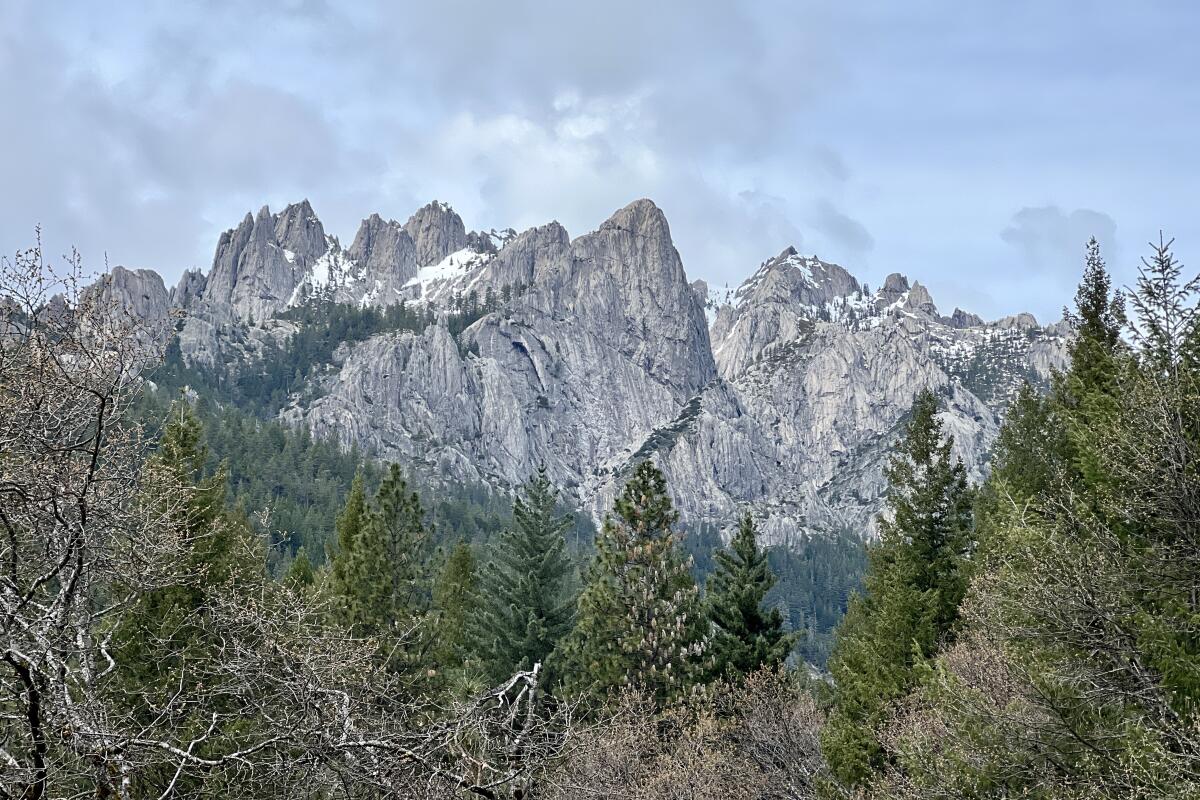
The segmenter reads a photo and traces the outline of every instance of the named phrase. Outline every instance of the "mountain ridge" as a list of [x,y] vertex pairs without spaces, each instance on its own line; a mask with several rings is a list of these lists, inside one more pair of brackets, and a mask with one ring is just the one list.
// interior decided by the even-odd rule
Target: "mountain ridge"
[[[114,268],[111,288],[143,316],[183,311],[180,346],[186,360],[234,371],[297,331],[286,310],[305,303],[335,302],[380,307],[403,301],[429,309],[435,320],[423,330],[382,333],[339,348],[335,359],[294,391],[280,418],[382,458],[397,459],[435,481],[478,481],[507,491],[542,463],[577,502],[600,515],[633,461],[652,456],[664,467],[685,517],[724,526],[744,510],[760,516],[767,536],[776,541],[822,532],[872,532],[884,488],[882,465],[913,395],[930,386],[943,396],[943,419],[972,475],[981,477],[1007,401],[1023,379],[1042,384],[1064,361],[1069,330],[1021,314],[990,323],[959,309],[942,317],[924,285],[893,273],[872,293],[847,270],[789,247],[760,266],[732,292],[711,291],[703,281],[689,282],[665,215],[650,199],[639,199],[619,210],[593,231],[573,238],[556,221],[520,232],[470,232],[449,205],[434,201],[415,212],[404,225],[374,213],[363,220],[349,249],[327,234],[307,200],[273,214],[265,207],[220,236],[210,273],[186,272],[170,291],[159,277]],[[480,313],[456,338],[445,328],[444,316],[467,306]]]

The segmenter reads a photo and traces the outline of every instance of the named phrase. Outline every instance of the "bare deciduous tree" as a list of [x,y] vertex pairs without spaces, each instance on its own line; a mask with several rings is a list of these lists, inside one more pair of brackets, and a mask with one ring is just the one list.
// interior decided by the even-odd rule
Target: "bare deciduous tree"
[[0,798],[97,797],[180,797],[184,786],[218,787],[207,791],[222,797],[444,797],[467,793],[486,798],[526,798],[543,769],[562,758],[571,742],[571,706],[559,705],[549,714],[538,696],[540,669],[523,672],[472,701],[447,708],[412,698],[377,661],[377,646],[329,626],[330,616],[309,597],[265,579],[248,585],[207,587],[201,615],[214,652],[184,665],[172,690],[132,691],[113,652],[112,637],[142,594],[164,587],[198,585],[207,578],[182,566],[193,538],[213,534],[180,524],[194,490],[148,455],[145,432],[127,413],[143,385],[142,371],[160,357],[166,334],[132,318],[104,288],[86,289],[78,257],[69,258],[66,273],[57,277],[36,247],[0,263]]
[[617,698],[613,711],[599,724],[583,733],[571,759],[549,777],[554,800],[583,800],[594,797],[627,800],[808,800],[817,797],[817,786],[826,771],[817,740],[824,718],[807,692],[788,673],[765,670],[748,676],[744,682],[713,685],[691,705],[684,704],[657,716],[653,699],[629,691]]

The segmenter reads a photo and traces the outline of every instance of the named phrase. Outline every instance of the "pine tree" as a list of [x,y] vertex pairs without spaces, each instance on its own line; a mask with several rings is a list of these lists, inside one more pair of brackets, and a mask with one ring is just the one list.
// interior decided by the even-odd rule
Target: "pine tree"
[[[184,687],[204,682],[212,703],[237,702],[223,695],[219,684],[225,641],[212,629],[211,610],[214,599],[243,596],[253,598],[265,583],[264,555],[244,515],[226,509],[226,471],[224,465],[208,475],[203,467],[207,460],[201,424],[187,404],[173,405],[157,451],[145,467],[154,476],[147,509],[176,509],[175,522],[183,549],[178,578],[170,585],[142,592],[111,635],[111,651],[119,681],[114,690],[131,711],[131,723],[148,723]],[[182,729],[189,726],[197,735],[196,756],[203,756],[208,742],[237,734],[226,725],[214,730],[211,715],[216,711],[229,712],[223,704],[220,708],[196,706],[188,716],[172,721]],[[222,787],[197,781],[192,775],[175,782],[171,773],[150,771],[138,777],[147,786],[174,786],[178,793],[198,797],[220,797],[226,794]],[[253,719],[244,719],[239,725],[254,725]],[[148,796],[157,796],[160,789],[153,789]]]
[[648,460],[638,465],[616,500],[614,512],[607,518],[596,543],[596,551],[579,604],[577,622],[564,647],[568,666],[567,689],[601,701],[613,690],[628,685],[645,692],[661,705],[682,695],[702,678],[707,622],[697,588],[677,542],[674,528],[678,517],[670,501],[662,473]]
[[338,522],[339,550],[334,559],[331,584],[343,616],[353,634],[375,638],[392,667],[399,671],[414,671],[426,661],[431,644],[428,626],[421,627],[429,607],[430,582],[427,567],[429,536],[424,524],[424,514],[418,495],[409,490],[398,465],[392,464],[369,508],[362,504],[361,479],[356,480],[346,507]]
[[573,527],[571,517],[558,513],[556,492],[542,467],[527,483],[513,505],[513,528],[500,536],[498,544],[492,548],[480,576],[481,606],[472,626],[473,638],[484,674],[494,684],[520,670],[526,670],[538,663],[545,663],[559,642],[569,630],[574,616],[574,598],[569,596],[573,567],[566,550],[565,533]]
[[327,560],[330,564],[330,587],[334,596],[345,602],[338,611],[343,620],[349,622],[350,616],[348,602],[353,590],[352,580],[350,572],[356,560],[356,549],[361,536],[365,518],[367,513],[367,505],[363,474],[360,470],[355,474],[344,506],[335,523],[336,550],[327,554]]
[[975,584],[971,628],[929,674],[926,689],[908,712],[915,725],[891,731],[890,741],[901,742],[901,785],[893,796],[956,797],[1122,797],[1189,798],[1200,796],[1200,772],[1194,754],[1200,751],[1200,552],[1197,546],[1200,482],[1194,466],[1200,453],[1200,372],[1188,353],[1198,334],[1197,281],[1184,282],[1168,245],[1160,240],[1145,263],[1133,300],[1137,320],[1126,328],[1128,345],[1118,335],[1119,304],[1109,299],[1108,279],[1097,259],[1090,258],[1078,293],[1071,367],[1047,401],[1021,400],[1010,414],[986,493],[1001,500],[988,510],[981,573]]
[[776,607],[767,612],[763,608],[764,597],[777,581],[769,566],[766,553],[758,548],[756,527],[751,516],[747,514],[741,518],[736,532],[728,548],[715,553],[716,569],[707,579],[707,610],[713,628],[711,641],[714,675],[729,678],[744,676],[763,667],[776,667],[782,664],[790,652],[796,637],[784,632],[782,615]]
[[[186,577],[173,585],[143,593],[127,623],[114,637],[134,672],[141,671],[145,680],[156,674],[170,682],[174,673],[204,640],[203,617],[208,591],[226,591],[232,582],[250,582],[263,571],[257,548],[243,517],[225,512],[226,472],[223,467],[206,476],[203,471],[207,456],[200,422],[185,403],[174,404],[157,450],[148,469],[164,471],[152,491],[164,495],[151,501],[171,508],[175,500],[169,496],[186,491],[187,499],[178,516],[179,534],[185,545],[186,556],[181,572]],[[151,654],[154,647],[162,647],[169,656]]]
[[465,541],[460,541],[452,550],[433,587],[432,598],[432,607],[434,614],[433,633],[437,641],[434,657],[442,669],[458,670],[462,668],[467,657],[468,645],[468,624],[474,615],[478,603],[476,561],[470,545]]
[[971,496],[963,466],[951,455],[952,437],[944,437],[937,413],[937,398],[927,389],[916,397],[903,441],[885,471],[889,482],[888,503],[890,515],[880,519],[881,541],[870,549],[863,593],[854,598],[839,629],[829,666],[835,682],[834,707],[822,735],[822,746],[834,775],[846,785],[863,786],[884,763],[884,754],[876,733],[886,719],[890,705],[915,688],[918,664],[932,657],[954,630],[967,585],[969,557],[973,548]]

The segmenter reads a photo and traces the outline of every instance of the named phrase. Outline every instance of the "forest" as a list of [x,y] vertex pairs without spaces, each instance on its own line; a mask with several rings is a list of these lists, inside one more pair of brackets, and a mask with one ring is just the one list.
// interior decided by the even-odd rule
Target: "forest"
[[[596,530],[539,471],[510,499],[465,487],[457,495],[418,486],[403,464],[382,465],[267,419],[314,353],[383,326],[408,324],[404,308],[366,321],[329,314],[291,338],[262,385],[205,387],[225,378],[188,373],[167,330],[154,330],[86,289],[76,261],[57,274],[35,247],[0,266],[0,798],[628,798],[1047,798],[1197,798],[1200,783],[1200,279],[1186,279],[1168,241],[1153,245],[1130,292],[1116,291],[1093,239],[1074,301],[1069,367],[1043,392],[1027,385],[1010,407],[985,481],[972,484],[939,420],[939,394],[920,391],[887,466],[888,496],[877,540],[862,548],[815,538],[798,551],[764,547],[750,515],[725,534],[681,521],[661,471],[648,459],[635,468]],[[270,399],[263,405],[217,401],[237,394]]]

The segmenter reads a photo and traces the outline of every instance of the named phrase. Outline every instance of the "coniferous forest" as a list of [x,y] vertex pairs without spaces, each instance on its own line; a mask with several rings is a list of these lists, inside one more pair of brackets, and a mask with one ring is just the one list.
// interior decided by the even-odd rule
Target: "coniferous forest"
[[[154,331],[85,288],[76,261],[56,278],[36,248],[3,262],[0,347],[0,798],[723,798],[1197,798],[1200,789],[1200,280],[1188,277],[1165,241],[1152,247],[1130,292],[1115,291],[1096,241],[1090,242],[1071,312],[1070,362],[1046,390],[1026,384],[1011,403],[985,480],[974,482],[954,454],[936,391],[919,392],[889,455],[887,503],[876,538],[814,538],[795,547],[766,547],[750,514],[725,531],[681,519],[662,471],[648,458],[632,470],[597,526],[540,469],[510,496],[473,486],[425,487],[403,463],[383,464],[275,420],[292,382],[347,341],[383,330],[432,324],[411,308],[359,312],[328,304],[297,310],[307,323],[242,381],[185,365],[170,330]],[[485,308],[470,300],[449,324],[466,324]]]

